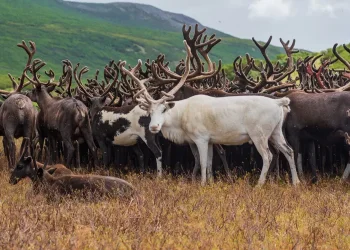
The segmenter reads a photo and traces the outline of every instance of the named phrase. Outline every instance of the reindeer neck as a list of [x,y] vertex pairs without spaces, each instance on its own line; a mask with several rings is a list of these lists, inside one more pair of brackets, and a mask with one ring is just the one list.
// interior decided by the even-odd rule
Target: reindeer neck
[[175,106],[167,112],[165,114],[165,120],[163,126],[164,129],[166,129],[174,127],[181,127],[181,123],[183,114],[185,110],[184,109],[182,106],[187,106],[183,104],[185,104],[186,100],[182,100],[178,101],[175,101]]
[[29,177],[34,184],[38,182],[37,171],[34,165],[33,160],[31,163],[31,168],[32,170],[30,175],[29,176]]
[[53,102],[53,98],[51,97],[47,91],[43,90],[39,92],[37,98],[37,102],[41,110],[45,110],[45,108],[49,106]]

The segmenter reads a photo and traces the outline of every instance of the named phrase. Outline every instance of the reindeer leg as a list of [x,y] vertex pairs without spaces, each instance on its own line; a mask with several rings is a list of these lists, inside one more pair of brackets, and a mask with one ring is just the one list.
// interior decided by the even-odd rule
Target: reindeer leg
[[233,181],[232,178],[232,176],[229,168],[228,165],[226,158],[226,152],[220,144],[214,144],[214,146],[223,164],[225,170],[228,177],[231,182]]
[[342,145],[340,146],[339,144],[338,150],[339,148],[340,158],[340,162],[341,168],[340,166],[341,172],[344,172],[345,171],[345,167],[346,163],[345,157],[346,153],[345,155]]
[[75,152],[74,147],[72,141],[70,137],[66,137],[65,139],[64,137],[64,145],[66,149],[67,154],[66,165],[67,167],[71,168],[73,156],[74,154],[74,150]]
[[299,174],[299,175],[302,179],[304,175],[303,172],[302,155],[300,152],[300,147],[299,134],[297,131],[293,130],[288,133],[289,135],[287,138],[287,140],[291,146],[294,153],[294,160],[297,160],[297,162],[296,162]]
[[145,143],[152,152],[154,155],[156,159],[157,169],[157,175],[158,177],[162,177],[162,152],[158,146],[156,142],[156,138],[154,134],[153,134],[147,129],[145,129],[145,138],[140,137]]
[[322,174],[324,177],[326,166],[326,162],[327,158],[326,160],[327,152],[327,146],[321,146],[321,166]]
[[262,169],[258,182],[257,186],[262,186],[266,181],[266,176],[272,160],[272,154],[269,149],[268,145],[268,141],[263,138],[264,137],[258,136],[253,136],[249,135],[252,140],[257,150],[261,156],[263,161],[263,165]]
[[315,143],[313,141],[309,141],[307,145],[308,145],[308,159],[311,166],[312,174],[312,183],[316,183],[318,180],[317,174],[316,159]]
[[62,162],[60,161],[62,157],[63,159],[65,155],[64,151],[65,153],[64,147],[64,143],[62,141],[58,141],[58,139],[55,143],[57,149],[56,153],[57,151],[57,162]]
[[76,149],[75,148],[76,156],[76,167],[79,168],[80,168],[80,145],[78,140],[75,141]]
[[277,173],[279,176],[279,151],[274,148],[274,146],[269,144],[269,147],[272,154],[272,160],[270,166],[270,168],[268,174],[269,176],[271,173],[271,171],[273,176],[276,180],[277,178]]
[[193,156],[195,160],[195,165],[193,169],[192,176],[192,182],[195,182],[196,181],[196,177],[197,173],[198,172],[200,168],[200,164],[199,153],[196,145],[191,143],[189,145],[192,152]]
[[4,138],[3,136],[3,143],[4,153],[7,159],[8,163],[8,167],[9,169],[11,168],[10,164],[9,153],[8,143],[5,136]]
[[26,137],[23,137],[21,144],[20,150],[19,154],[22,155],[25,149],[27,139],[29,143],[30,141],[30,139]]
[[350,141],[346,140],[347,145],[346,148],[347,148],[349,157],[348,158],[348,162],[346,167],[342,176],[342,180],[345,181],[347,180],[350,174]]
[[[292,176],[292,180],[294,186],[300,183],[296,169],[294,155],[293,153],[295,153],[291,147],[289,147],[283,135],[282,130],[283,129],[275,129],[270,138],[270,140],[273,144],[276,149],[282,152],[285,157],[289,163]],[[280,126],[282,126],[281,123]]]
[[[199,154],[200,158],[201,170],[201,185],[203,186],[206,184],[207,180],[207,167],[208,151],[209,145],[208,141],[201,139],[203,140],[197,140],[199,139],[195,140],[194,141],[198,149]],[[195,139],[194,137],[193,139]]]
[[36,151],[38,152],[37,157],[38,161],[39,161],[43,162],[43,158],[44,158],[43,154],[44,146],[45,143],[44,138],[40,137],[38,137],[37,142],[33,145],[36,145],[40,148]]
[[142,151],[139,146],[139,143],[136,143],[136,144],[132,146],[135,153],[139,161],[140,170],[141,174],[144,174],[145,173],[144,162],[144,156]]
[[5,131],[5,136],[3,137],[6,137],[6,143],[8,146],[8,152],[9,158],[8,156],[9,164],[9,168],[12,169],[15,167],[16,161],[15,162],[16,156],[16,147],[14,141],[14,139],[12,131],[6,130]]
[[104,167],[108,167],[109,165],[108,148],[107,144],[106,143],[105,138],[96,137],[98,138],[96,138],[99,148],[100,148],[102,152],[103,162]]
[[348,162],[345,169],[343,174],[342,176],[342,180],[345,181],[347,180],[350,174],[350,149],[348,152],[349,156],[348,158]]
[[207,171],[209,182],[212,183],[214,182],[213,169],[212,170],[213,158],[213,145],[214,144],[210,143],[208,145],[207,163]]
[[56,164],[57,149],[56,145],[55,140],[52,136],[49,136],[48,139],[49,143],[49,147],[50,155],[49,161],[48,163],[49,165]]
[[92,136],[90,123],[88,121],[87,124],[85,122],[81,127],[80,125],[80,129],[83,135],[85,141],[88,145],[90,151],[93,157],[93,166],[96,167],[97,167],[98,159],[97,154],[97,150]]

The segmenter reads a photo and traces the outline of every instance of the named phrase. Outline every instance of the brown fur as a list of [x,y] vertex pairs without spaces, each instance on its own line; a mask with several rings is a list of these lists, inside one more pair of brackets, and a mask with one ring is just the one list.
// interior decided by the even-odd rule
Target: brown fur
[[44,188],[44,191],[49,194],[56,193],[63,195],[72,194],[76,191],[82,191],[84,195],[90,192],[98,196],[119,197],[128,198],[132,197],[135,193],[134,187],[129,183],[124,180],[115,177],[95,175],[67,175],[56,177],[52,175],[47,171],[41,168],[38,171],[38,176],[42,183]]
[[[56,164],[54,165],[50,165],[46,166],[45,170],[53,176],[57,177],[65,175],[73,175],[74,173],[69,169],[62,164]],[[43,168],[44,166],[45,165],[39,162],[36,162],[36,163],[39,168]]]

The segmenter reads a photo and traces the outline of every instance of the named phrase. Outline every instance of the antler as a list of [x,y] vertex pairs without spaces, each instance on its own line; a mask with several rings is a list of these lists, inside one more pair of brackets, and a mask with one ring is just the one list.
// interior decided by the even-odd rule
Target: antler
[[151,104],[162,103],[166,101],[174,98],[174,94],[182,87],[189,75],[190,69],[190,60],[192,55],[191,50],[185,39],[184,42],[187,53],[186,60],[186,66],[185,71],[180,80],[177,84],[170,92],[166,93],[162,91],[163,97],[157,101],[152,98],[150,94],[149,94],[145,85],[146,82],[152,80],[149,78],[141,80],[137,78],[134,74],[135,71],[140,69],[142,62],[141,60],[138,60],[138,64],[132,70],[128,70],[124,67],[126,63],[125,61],[120,64],[120,70],[129,76],[132,80],[136,82],[140,88],[140,90],[134,97],[139,103],[141,108],[148,110]]
[[18,80],[19,80],[19,83],[17,83],[14,77],[9,73],[8,72],[8,76],[12,82],[13,90],[14,91],[10,91],[0,90],[0,93],[9,95],[13,93],[17,93],[21,91],[22,89],[30,84],[30,82],[24,83],[24,82],[26,78],[26,72],[30,69],[30,65],[32,61],[34,55],[36,51],[36,46],[34,42],[30,41],[29,40],[30,47],[28,46],[24,40],[22,40],[22,43],[17,44],[17,46],[23,48],[27,54],[28,56],[27,62],[21,76]]
[[[336,44],[338,43],[334,44],[333,49],[332,48],[333,54],[347,67],[350,71],[350,63],[343,58],[337,51],[336,49],[337,49],[338,44]],[[348,48],[344,43],[343,45],[344,49],[348,52],[350,53],[350,48]]]
[[289,40],[286,42],[283,41],[281,37],[280,40],[280,41],[285,51],[287,56],[289,59],[288,64],[288,68],[289,68],[293,67],[294,63],[292,54],[300,52],[299,51],[298,49],[294,49],[295,43],[295,39],[293,39],[293,41],[290,47],[288,47],[290,41]]
[[[54,82],[54,78],[55,76],[52,70],[46,71],[45,70],[45,74],[49,77],[49,80],[45,83],[40,81],[40,75],[38,75],[38,71],[46,65],[47,64],[40,59],[35,59],[32,64],[31,67],[30,71],[31,71],[33,75],[33,79],[31,79],[26,75],[28,74],[24,73],[26,78],[36,87],[40,89],[41,85],[52,85],[59,86],[59,84],[55,83]],[[67,70],[65,81],[70,77],[71,71],[69,70]]]
[[266,67],[265,71],[266,71],[267,78],[271,78],[269,77],[272,76],[273,72],[273,68],[274,68],[272,63],[269,58],[266,52],[266,50],[270,44],[272,39],[272,36],[270,36],[268,40],[263,46],[258,43],[254,38],[254,36],[252,39],[255,44],[258,48],[263,56],[266,62]]
[[[118,82],[119,71],[114,69],[111,67],[106,66],[104,70],[105,79],[109,78],[114,80],[113,81],[113,82],[109,84],[102,94],[99,96],[103,97],[109,94],[109,93],[118,81],[117,89],[116,87],[117,91],[118,90],[120,85],[120,81]],[[107,80],[106,81],[107,83]]]
[[77,72],[77,71],[80,65],[78,62],[76,66],[74,69],[74,77],[77,84],[80,90],[88,97],[93,98],[93,96],[89,93],[87,91],[83,85],[81,81],[81,79],[82,75],[88,72],[89,70],[87,66],[84,67],[80,70],[79,75],[78,77]]

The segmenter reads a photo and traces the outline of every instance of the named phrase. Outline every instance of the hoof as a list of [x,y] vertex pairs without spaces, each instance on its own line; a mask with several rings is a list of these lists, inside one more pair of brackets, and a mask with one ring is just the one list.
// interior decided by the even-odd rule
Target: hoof
[[297,186],[301,184],[300,180],[298,180],[292,183],[294,184],[292,185]]
[[254,188],[259,189],[261,189],[263,187],[264,183],[260,183],[258,182],[255,186]]
[[316,184],[318,182],[318,178],[317,177],[313,177],[311,181],[313,183],[311,184]]

